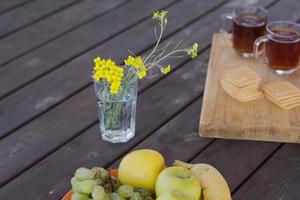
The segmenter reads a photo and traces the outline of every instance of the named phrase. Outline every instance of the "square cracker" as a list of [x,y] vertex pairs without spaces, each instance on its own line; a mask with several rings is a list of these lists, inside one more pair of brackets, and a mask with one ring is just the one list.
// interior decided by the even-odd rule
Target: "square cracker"
[[293,105],[300,104],[300,100],[289,100],[288,98],[288,101],[279,101],[273,98],[272,96],[266,95],[267,98],[276,104],[282,106],[288,106]]
[[300,99],[300,92],[298,88],[289,82],[287,81],[276,81],[278,82],[268,83],[270,84],[265,84],[263,87],[264,92],[270,96],[272,96],[274,99],[279,101],[292,98],[295,97],[299,97]]
[[261,93],[258,89],[254,89],[248,90],[245,91],[241,90],[240,91],[235,89],[235,88],[229,85],[225,84],[221,84],[221,87],[228,93],[233,96],[240,97],[245,97],[252,96],[256,94]]
[[296,103],[300,102],[300,100],[299,96],[289,98],[281,100],[275,99],[274,96],[273,96],[269,94],[265,93],[265,96],[269,97],[270,99],[274,99],[272,100],[280,104],[289,104]]
[[221,80],[221,85],[225,86],[226,87],[232,91],[236,93],[247,93],[253,91],[257,91],[259,87],[259,83],[251,85],[248,85],[244,87],[240,88],[236,87],[228,82],[229,81],[223,80]]
[[267,96],[266,96],[268,99],[278,106],[282,108],[288,110],[286,109],[290,109],[300,106],[300,102],[289,104],[281,104],[277,102],[273,99],[271,98],[273,97]]
[[221,85],[221,86],[228,94],[234,98],[240,100],[238,101],[246,102],[256,99],[260,98],[264,96],[262,92],[256,91],[249,93],[242,94],[238,94],[233,92],[225,86]]
[[222,79],[225,79],[237,87],[244,87],[252,83],[255,83],[260,81],[260,78],[258,74],[249,68],[247,67],[236,67],[238,68],[234,68],[227,71],[223,74]]

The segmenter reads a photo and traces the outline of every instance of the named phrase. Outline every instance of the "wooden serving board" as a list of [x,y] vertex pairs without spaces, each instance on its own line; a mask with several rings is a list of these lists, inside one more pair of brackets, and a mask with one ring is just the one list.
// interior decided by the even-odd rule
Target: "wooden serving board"
[[257,72],[262,77],[261,85],[278,80],[287,80],[294,84],[296,87],[300,88],[300,69],[292,75],[286,76],[279,76],[272,72],[262,61],[258,61],[254,59],[247,59],[243,58],[236,53],[232,47],[232,43],[229,37],[219,33],[214,34],[205,88],[202,108],[200,122],[200,136],[207,137],[256,140],[284,142],[300,143],[300,107],[289,110],[284,110],[265,98],[246,103],[242,103],[228,95],[220,86],[220,78],[222,73],[226,70],[239,66],[246,66]]

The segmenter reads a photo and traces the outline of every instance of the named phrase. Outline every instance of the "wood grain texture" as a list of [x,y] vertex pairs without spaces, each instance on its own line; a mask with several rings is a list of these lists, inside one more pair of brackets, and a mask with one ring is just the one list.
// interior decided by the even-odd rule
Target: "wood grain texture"
[[[50,107],[60,102],[71,95],[81,90],[91,84],[91,80],[90,76],[92,69],[91,67],[93,58],[100,55],[104,58],[112,57],[118,64],[122,64],[128,55],[128,49],[138,54],[155,44],[155,37],[153,33],[153,20],[149,17],[150,19],[137,25],[133,28],[126,31],[119,35],[76,58],[67,63],[62,67],[50,73],[45,76],[4,99],[0,103],[0,137],[5,135],[10,131],[46,110]],[[176,32],[196,17],[187,12],[179,12],[183,7],[191,9],[196,16],[202,14],[208,8],[218,5],[221,0],[213,2],[213,4],[208,2],[206,7],[200,1],[197,7],[192,0],[180,2],[169,8],[169,15],[171,19],[173,15],[177,17],[176,21],[170,21],[164,37]],[[160,7],[162,1],[149,1],[149,3],[153,2],[152,7],[147,4],[141,2],[139,12],[132,12],[132,19],[139,18],[136,16],[147,11],[152,12],[153,6]],[[181,39],[189,37],[192,32],[187,32],[188,26],[185,30],[181,30]],[[123,12],[119,15],[114,15],[120,17],[126,17],[128,10],[123,8]],[[203,32],[203,30],[191,25],[191,29]],[[210,28],[206,28],[212,32],[216,30],[216,25]],[[92,35],[96,38],[99,33],[93,30]],[[138,4],[130,4],[132,9]],[[107,24],[108,29],[113,24]],[[89,35],[85,40],[91,40]],[[135,37],[138,33],[141,37]],[[196,34],[192,37],[199,37]],[[205,21],[209,20],[206,17]],[[115,50],[118,46],[118,51]],[[10,121],[13,123],[6,123]],[[199,9],[201,6],[202,10]]]
[[[86,85],[91,84],[91,77],[90,79],[92,59],[96,56],[100,55],[107,58],[114,54],[114,59],[119,63],[121,63],[128,53],[128,48],[138,48],[142,50],[146,48],[149,43],[153,44],[154,40],[142,42],[142,38],[136,38],[135,34],[144,32],[145,27],[153,25],[149,22],[141,25],[131,33],[130,38],[116,38],[96,47],[99,47],[72,60],[62,67],[45,76],[15,93],[0,101],[0,138],[4,132],[11,130],[24,122],[23,119],[29,119],[61,101]],[[151,13],[154,8],[158,9],[172,1],[164,1],[164,4],[157,0],[144,3],[137,4],[137,1],[134,1],[121,7],[109,16],[109,18],[104,17],[102,20],[96,22],[94,28],[86,32],[85,33],[85,38],[81,38],[80,42],[67,37],[68,46],[64,46],[64,50],[68,52],[73,42],[77,42],[81,44],[91,41],[95,44],[95,41],[90,38],[97,38],[101,36],[106,38],[115,33],[137,22],[148,14]],[[110,30],[99,33],[99,26],[107,19],[113,19],[124,20],[124,23],[119,23],[117,27],[111,23],[106,23],[105,29]],[[140,5],[137,12],[130,12],[131,16],[127,14],[128,10],[134,10],[136,5]],[[139,43],[134,43],[129,39],[135,37],[138,42]],[[3,105],[8,103],[14,105],[10,108]],[[57,48],[53,48],[51,52],[55,52]],[[58,56],[64,56],[60,51]],[[147,37],[147,34],[143,34],[143,37]],[[117,53],[115,47],[119,47]],[[17,97],[18,96],[22,96],[22,100]],[[13,123],[6,123],[7,120]],[[150,31],[148,34],[154,35]],[[74,45],[74,49],[77,47],[82,48]],[[115,59],[118,55],[120,58]],[[101,27],[105,27],[103,23]],[[68,43],[71,39],[72,43]],[[52,60],[48,62],[56,62]],[[38,67],[42,67],[40,63]],[[20,113],[16,116],[17,112]],[[83,33],[81,29],[80,33]],[[80,34],[76,34],[78,37]],[[21,111],[25,109],[27,111]]]
[[[94,17],[104,12],[117,6],[126,1],[124,0],[117,0],[113,1],[105,0],[101,1],[97,0],[85,0],[78,3],[58,12],[53,14],[48,17],[22,29],[9,35],[1,40],[0,41],[0,67],[6,67],[5,63],[6,64],[10,62],[15,58],[25,54],[34,49],[50,41],[54,38],[58,37],[75,27],[88,21]],[[43,1],[45,0],[33,1],[32,3],[38,2],[51,4],[62,4],[62,2],[74,1],[76,0],[68,0],[64,1],[60,0],[51,0]],[[38,12],[31,9],[27,9],[26,12]],[[34,8],[37,10],[39,8]],[[6,26],[2,27],[5,28]]]
[[[249,176],[256,171],[257,167],[263,163],[275,150],[280,144],[276,143],[267,142],[249,141],[231,140],[217,139],[214,143],[207,147],[207,148],[191,161],[191,163],[208,163],[216,167],[223,175],[227,181],[229,185],[231,192],[233,192],[238,189],[241,184],[246,180],[247,180]],[[262,200],[264,199],[257,198],[257,200]]]
[[[1,174],[2,179],[2,183],[10,178],[17,173],[56,148],[67,140],[73,137],[86,127],[92,124],[97,120],[94,101],[92,92],[88,89],[83,91],[52,110],[17,131],[7,138],[0,142],[0,149],[3,153],[3,156],[8,155],[21,145],[26,147],[6,159],[3,159],[3,163],[10,167],[5,168]],[[219,15],[226,10],[231,8],[227,4],[218,9],[195,22],[188,30],[182,31],[174,35],[166,42],[174,40],[178,41],[188,34],[190,42],[198,40],[198,35],[204,35],[200,38],[199,43],[203,44],[202,49],[209,45],[211,38],[211,34],[220,27],[220,22],[217,20],[213,25],[203,29],[198,28],[209,22],[211,19],[218,19]],[[195,63],[202,73],[206,73],[206,66],[208,59],[207,51],[201,54],[201,59],[197,59],[196,63]],[[175,5],[175,7],[185,8],[190,10],[190,14],[194,12],[199,14],[199,9],[190,1],[186,1],[181,4]],[[141,83],[139,89],[142,90],[150,86],[160,79],[148,79]],[[193,76],[188,69],[187,73],[182,75],[183,79],[187,79],[192,76]],[[85,95],[85,103],[79,106],[75,106]],[[173,71],[181,64],[175,61],[172,64]],[[72,116],[77,115],[71,118],[69,116],[69,109],[72,109]],[[72,128],[66,130],[63,126],[66,124]],[[204,10],[206,8],[202,2],[199,6]],[[21,142],[14,145],[9,145],[14,141],[18,141]],[[198,84],[197,82],[197,88],[199,83],[203,86],[203,78]],[[20,159],[22,160],[22,164],[17,164]],[[37,151],[34,149],[39,149],[43,146],[42,150]],[[88,114],[81,116],[82,112]],[[212,6],[212,4],[207,4],[207,6]],[[79,120],[75,122],[73,119]],[[169,11],[173,10],[171,7]],[[60,116],[56,118],[53,116]],[[115,42],[118,43],[119,39]]]
[[206,83],[203,105],[200,122],[200,135],[206,137],[212,137],[238,139],[261,140],[269,141],[292,142],[300,143],[300,107],[289,110],[285,110],[279,107],[265,98],[247,103],[242,103],[229,96],[220,86],[220,77],[225,70],[239,66],[246,66],[257,72],[262,78],[261,84],[268,83],[280,80],[288,80],[300,89],[300,70],[289,76],[280,76],[276,75],[262,62],[251,59],[244,59],[236,53],[232,47],[231,42],[227,37],[221,34],[214,34],[212,49]]
[[3,0],[2,2],[1,0],[0,9],[0,13],[2,14],[11,10],[18,7],[23,5],[27,3],[28,2],[33,1],[31,0]]
[[[130,1],[124,5],[125,0],[118,0],[114,1],[108,0],[101,1],[97,0],[86,0],[65,10],[65,11],[40,22],[35,26],[41,26],[35,31],[41,31],[49,29],[54,29],[58,31],[63,30],[69,27],[73,28],[79,24],[84,22],[85,24],[76,28],[70,32],[66,33],[46,44],[16,59],[0,68],[0,98],[7,95],[13,91],[48,73],[52,70],[71,60],[90,49],[102,43],[124,31],[151,14],[152,9],[159,9],[172,3],[176,2],[176,0],[170,0],[162,2],[156,0],[148,1],[142,6],[140,6],[141,2],[136,0]],[[53,36],[54,32],[50,31],[42,35],[47,40]],[[134,5],[140,8],[128,15],[128,11],[133,9]],[[29,35],[28,37],[37,42],[41,39]],[[118,20],[117,26],[110,22]],[[115,9],[103,15],[103,14],[113,8]],[[28,45],[31,49],[32,44]],[[49,28],[48,24],[52,25]],[[121,7],[116,8],[117,5]],[[92,17],[94,19],[89,21]]]
[[[106,166],[113,162],[125,152],[131,149],[171,119],[184,108],[201,95],[203,88],[199,79],[203,80],[205,74],[201,75],[202,71],[197,62],[191,62],[175,71],[138,96],[136,136],[130,142],[123,144],[111,144],[104,141],[100,138],[99,124],[95,125],[74,139],[69,142],[25,172],[4,186],[0,195],[0,199],[7,196],[17,199],[21,198],[23,194],[14,192],[16,188],[21,188],[27,192],[28,199],[56,199],[69,189],[69,178],[77,167],[84,165],[88,167],[95,166]],[[37,178],[43,176],[46,171],[52,174],[47,181]],[[70,111],[67,115],[71,116],[76,113]],[[185,75],[189,75],[190,79],[184,79]],[[96,112],[96,104],[94,108],[91,112]],[[30,190],[30,188],[39,188],[39,190]]]
[[65,1],[57,0],[44,0],[40,1],[34,1],[30,2],[12,10],[1,15],[0,16],[0,38],[9,34],[10,33],[15,31],[29,24],[46,17],[59,10],[61,10],[75,3],[81,1],[79,0],[63,0]]
[[251,200],[255,199],[272,200],[300,200],[300,194],[299,190],[300,186],[300,144],[285,144],[279,151],[255,173],[236,193],[233,197],[236,200]]
[[[82,131],[84,129],[97,121],[97,115],[96,115],[94,95],[89,87],[38,118],[31,123],[16,131],[8,137],[0,141],[0,151],[3,157],[2,163],[9,167],[2,171],[0,171],[0,184],[12,178],[14,175],[38,160],[42,157],[72,138]],[[184,80],[192,76],[193,66],[198,67],[201,72],[205,73],[205,67],[208,60],[208,56],[207,52],[201,53],[201,59],[197,59],[193,64],[189,63],[191,69],[182,75]],[[190,1],[185,1],[169,8],[169,12],[177,9],[188,8],[199,15],[199,9]],[[147,80],[139,85],[139,91],[142,91],[151,86],[154,82],[160,79],[152,79],[151,81]],[[186,35],[185,31],[180,31],[167,41],[176,40],[178,41]],[[212,15],[208,15],[204,20],[200,20],[193,26],[191,30],[196,30],[201,24],[205,24]],[[200,41],[200,42],[208,46],[210,40],[203,36]],[[188,42],[191,43],[198,38],[198,34],[191,35]],[[176,60],[172,66],[173,70],[177,69],[181,63]],[[211,29],[197,29],[200,31],[207,31],[214,32],[216,26],[211,26]],[[197,84],[197,88],[202,88],[199,84],[203,85],[204,81],[202,78]],[[122,40],[121,36],[119,39],[113,39],[115,44]],[[198,5],[205,9],[204,4],[200,4]],[[189,19],[183,16],[179,19]],[[21,158],[22,164],[17,164]],[[202,34],[210,37],[210,34],[206,34]],[[84,101],[79,107],[80,101]],[[170,27],[169,28],[175,25],[170,23]],[[197,76],[198,79],[204,76]],[[176,24],[181,26],[181,22]],[[134,29],[138,31],[143,29]],[[207,5],[212,7],[212,4]],[[73,127],[67,129],[66,127]],[[15,143],[14,141],[19,141]]]

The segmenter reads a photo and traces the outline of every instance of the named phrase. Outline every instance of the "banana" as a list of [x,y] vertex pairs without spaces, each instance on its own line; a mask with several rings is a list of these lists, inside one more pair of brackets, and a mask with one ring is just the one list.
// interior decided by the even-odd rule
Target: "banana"
[[185,167],[192,170],[199,178],[202,189],[202,196],[201,200],[231,200],[231,195],[230,190],[226,181],[222,175],[217,169],[210,165],[205,163],[191,164],[176,160],[173,165]]

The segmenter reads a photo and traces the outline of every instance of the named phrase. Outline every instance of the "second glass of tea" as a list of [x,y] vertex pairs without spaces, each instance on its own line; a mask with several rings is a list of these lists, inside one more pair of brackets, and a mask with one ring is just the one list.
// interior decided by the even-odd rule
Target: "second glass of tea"
[[244,58],[249,58],[253,57],[253,46],[256,39],[266,34],[267,15],[268,11],[261,7],[251,6],[249,7],[244,7],[237,10],[233,11],[233,13],[227,14],[222,15],[223,25],[221,32],[226,33],[225,20],[232,20],[232,40],[234,49],[241,54]]
[[[265,59],[266,64],[278,74],[280,75],[289,74],[293,73],[298,68],[300,60],[300,25],[294,22],[290,21],[275,21],[267,25],[267,35],[262,37],[258,38],[255,43],[255,57],[259,57],[263,54]],[[260,45],[265,43],[265,48],[261,50]]]

